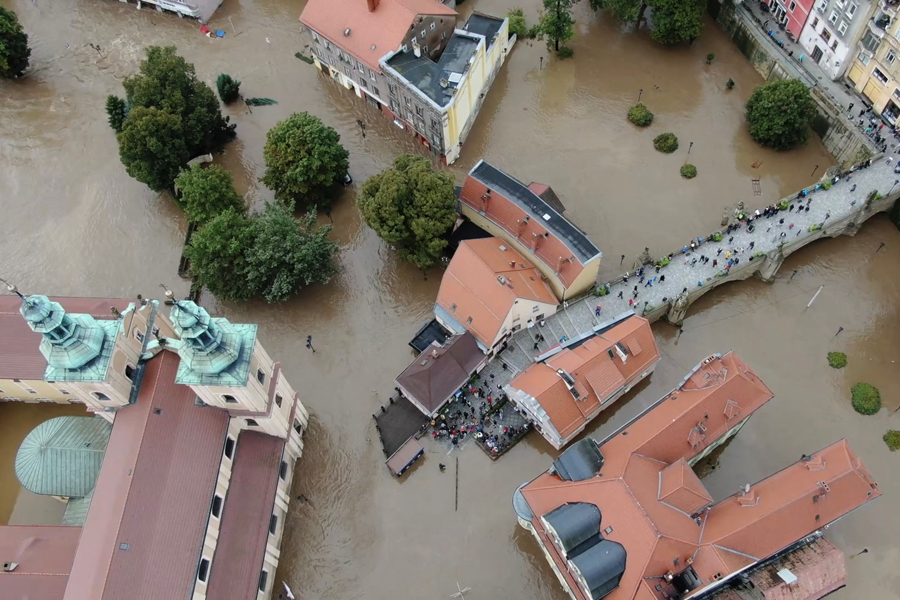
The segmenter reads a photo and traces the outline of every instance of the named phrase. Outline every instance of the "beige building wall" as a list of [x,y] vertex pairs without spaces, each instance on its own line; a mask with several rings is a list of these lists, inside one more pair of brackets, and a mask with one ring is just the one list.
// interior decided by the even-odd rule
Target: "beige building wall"
[[595,258],[584,265],[581,272],[570,285],[566,286],[557,273],[516,237],[464,202],[458,202],[461,214],[478,226],[492,235],[504,240],[529,260],[544,276],[556,296],[561,302],[569,300],[587,292],[595,287],[600,265],[600,256]]
[[541,302],[523,298],[517,298],[504,321],[499,333],[492,346],[506,336],[528,326],[529,321],[537,326],[541,318],[544,319],[556,313],[559,305]]
[[[884,3],[873,3],[867,27],[855,49],[855,57],[847,72],[847,78],[858,92],[871,101],[874,112],[885,115],[891,123],[897,123],[900,112],[891,107],[891,103],[900,109],[900,36],[900,20],[896,10]],[[884,16],[891,18],[890,24],[883,29],[874,23]]]

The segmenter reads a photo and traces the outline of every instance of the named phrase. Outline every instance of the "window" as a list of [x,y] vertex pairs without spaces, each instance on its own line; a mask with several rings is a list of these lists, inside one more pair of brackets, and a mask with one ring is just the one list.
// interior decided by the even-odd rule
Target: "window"
[[135,327],[134,333],[134,337],[143,344],[144,338],[144,333],[140,330],[136,328]]
[[111,399],[105,394],[101,392],[94,392],[93,395],[97,400],[104,401],[110,401]]
[[227,403],[237,403],[238,401],[235,397],[231,395],[226,394],[222,396],[223,400]]
[[816,8],[820,13],[824,14],[824,12],[827,8],[828,0],[820,0],[817,5]]
[[206,582],[208,578],[208,573],[210,562],[206,557],[201,559],[198,571],[197,579],[202,582]]
[[839,9],[844,7],[845,4],[845,0],[836,0],[836,4]]
[[444,31],[442,31],[441,34],[441,40],[444,40],[446,36],[446,32]]
[[836,38],[831,45],[831,50],[834,51],[836,51],[838,47],[839,42]]
[[401,48],[402,52],[404,52],[404,53],[408,51],[408,47],[405,43]]
[[346,76],[349,77],[351,76],[351,72],[350,67],[346,67],[345,65],[344,69]]
[[789,11],[793,13],[796,7],[796,3],[793,1],[791,1],[789,7]]
[[473,320],[473,318],[472,317],[468,317],[467,320],[467,324],[472,324]]
[[333,66],[337,65],[333,56],[329,56],[328,60],[331,65]]
[[393,84],[389,84],[389,92],[392,96],[396,96],[396,88]]
[[312,36],[315,41],[319,41],[319,37],[317,33],[313,31],[312,34]]
[[841,22],[838,28],[838,31],[840,35],[844,35],[846,32],[848,28],[848,23],[845,21],[841,21]]
[[282,403],[283,399],[281,395],[277,394],[275,396],[275,401],[276,405],[280,408],[282,405]]
[[900,99],[900,88],[898,88],[894,90],[893,95],[894,98]]
[[63,395],[70,395],[70,393],[68,390],[60,388],[58,391]]
[[269,529],[269,533],[273,535],[275,534],[277,527],[278,518],[274,513],[270,518]]
[[440,127],[440,122],[433,118],[431,120],[431,127],[434,129],[439,129]]
[[224,452],[225,456],[229,459],[232,459],[234,454],[235,442],[234,438],[228,436],[226,440]]
[[423,51],[422,49],[423,54],[427,54],[428,52],[428,46],[426,45],[424,46],[423,47]]
[[359,72],[363,73],[364,75],[365,71],[365,68],[363,64],[359,61],[357,61],[357,65]]
[[896,59],[896,55],[894,51],[893,50],[889,50],[885,57],[885,60],[887,63],[892,65],[895,61]]
[[260,369],[258,369],[257,372],[257,380],[258,380],[260,384],[265,384],[265,379],[266,377],[264,372]]
[[331,47],[328,41],[326,40],[325,39],[324,44],[326,50],[330,50],[331,48]]
[[368,88],[366,80],[362,77],[360,77],[359,80],[359,82],[362,87],[367,89]]
[[135,369],[131,364],[127,364],[125,370],[125,375],[129,380],[133,380],[133,377]]
[[832,11],[828,19],[830,23],[834,24],[837,22],[838,16],[838,12],[836,11]]
[[821,35],[822,39],[826,42],[826,44],[830,42],[832,35],[830,31],[826,28],[823,28]]
[[818,18],[819,17],[814,17],[814,20],[812,24],[812,28],[815,29],[817,28],[820,22]]
[[540,306],[536,305],[534,306],[533,307],[532,312],[534,313],[538,312]]
[[417,43],[417,38],[418,37],[414,36],[411,41],[411,43],[415,46]]
[[380,96],[380,92],[378,88],[374,86],[373,87],[373,91],[376,96]]
[[875,52],[879,44],[879,38],[871,31],[867,31],[861,42],[863,47],[870,52]]
[[406,106],[411,106],[411,101],[409,97],[405,97],[407,98],[404,98]]
[[213,500],[211,509],[211,513],[214,518],[220,518],[221,512],[223,499],[220,495],[215,495]]
[[303,426],[301,422],[297,419],[295,418],[293,422],[293,430],[302,436],[303,432]]
[[885,84],[888,82],[888,78],[881,70],[876,67],[873,71],[873,76],[877,79],[883,84]]
[[259,426],[257,421],[253,419],[246,419],[246,425],[249,427],[257,427]]
[[847,8],[846,12],[845,13],[847,17],[852,19],[858,7],[855,3],[850,3]]
[[369,74],[370,72],[370,78],[371,78],[373,82],[377,82],[377,75],[374,71],[370,69]]
[[433,21],[430,25],[430,30],[434,30],[436,26],[434,22]]
[[423,42],[426,36],[426,31],[424,28],[420,33],[423,40]]
[[281,480],[286,481],[286,477],[288,468],[288,466],[286,461],[282,461],[280,467],[279,476]]
[[422,107],[417,105],[415,108],[415,111],[418,116],[422,117],[424,112],[422,108]]
[[262,570],[260,574],[259,583],[258,587],[259,591],[266,591],[267,587],[268,572],[266,570]]

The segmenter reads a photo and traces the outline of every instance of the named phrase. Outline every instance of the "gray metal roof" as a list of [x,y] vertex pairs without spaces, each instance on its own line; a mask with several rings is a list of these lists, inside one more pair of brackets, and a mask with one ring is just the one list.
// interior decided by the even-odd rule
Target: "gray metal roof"
[[80,527],[84,526],[93,495],[93,489],[88,495],[82,498],[72,498],[67,502],[64,516],[61,524],[65,526],[75,526]]
[[592,538],[598,538],[594,543],[599,542],[599,533],[601,518],[601,512],[595,504],[579,502],[565,504],[544,515],[543,519],[553,528],[568,557],[574,549]]
[[474,55],[479,42],[477,38],[454,33],[447,44],[438,61],[434,61],[427,56],[416,57],[414,51],[399,52],[386,61],[388,65],[440,107],[446,107],[451,103],[459,82],[451,82],[451,74],[464,76],[468,69],[469,61]]
[[583,264],[601,254],[599,248],[579,229],[521,182],[482,160],[471,170],[470,175],[490,189],[498,192],[513,202],[554,233],[576,256]]
[[589,437],[581,440],[563,452],[553,464],[553,471],[564,480],[573,481],[579,481],[591,478],[597,475],[603,467],[604,458],[596,441]]
[[464,29],[472,33],[476,33],[485,37],[489,47],[494,37],[502,27],[503,19],[476,12],[471,15],[465,24]]
[[604,539],[570,560],[577,569],[586,582],[591,591],[591,600],[599,600],[607,595],[617,588],[625,570],[627,553],[621,544]]
[[64,416],[45,421],[30,432],[19,448],[15,462],[16,474],[23,487],[36,494],[81,498],[87,496],[92,490],[97,480],[112,428],[107,421],[99,417]]

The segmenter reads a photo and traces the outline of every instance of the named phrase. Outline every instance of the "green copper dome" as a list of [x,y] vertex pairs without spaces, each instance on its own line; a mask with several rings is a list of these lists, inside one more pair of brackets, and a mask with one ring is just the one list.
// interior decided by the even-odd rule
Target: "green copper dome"
[[190,301],[178,301],[172,309],[170,315],[174,329],[181,339],[181,343],[178,347],[178,353],[185,368],[199,375],[217,375],[229,369],[240,358],[243,344],[242,336],[236,331],[226,319],[212,319],[205,309]]
[[49,366],[57,369],[72,370],[81,368],[101,355],[106,335],[105,330],[89,315],[67,315],[59,303],[50,301],[46,296],[32,295],[25,299],[20,308],[20,312],[32,330],[42,334],[43,338],[40,345],[40,350],[46,359]]

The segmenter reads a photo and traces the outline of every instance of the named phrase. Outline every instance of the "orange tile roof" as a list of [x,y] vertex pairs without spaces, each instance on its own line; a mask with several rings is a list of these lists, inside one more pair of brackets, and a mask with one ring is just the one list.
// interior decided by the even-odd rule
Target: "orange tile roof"
[[[446,15],[455,19],[457,12],[436,0],[379,0],[374,11],[370,12],[366,0],[309,0],[299,19],[305,25],[366,64],[370,68],[380,73],[379,60],[391,51],[396,51],[418,15]],[[349,35],[344,34],[349,29]]]
[[[547,471],[520,489],[535,516],[531,523],[578,600],[586,598],[543,529],[541,517],[565,503],[584,502],[595,504],[602,512],[601,535],[624,546],[628,555],[625,570],[618,587],[606,597],[610,600],[662,600],[675,589],[661,577],[692,566],[701,582],[694,595],[716,580],[773,555],[882,493],[844,439],[752,486],[749,495],[754,500],[742,502],[738,494],[706,508],[712,499],[688,466],[690,460],[773,397],[771,392],[739,358],[732,353],[710,358],[678,388],[607,439],[599,446],[606,462],[596,477],[580,481],[565,481]],[[697,445],[688,444],[688,431],[697,428],[698,420],[707,424]],[[731,399],[738,404],[741,410],[730,419],[724,413]]]
[[[570,349],[565,348],[542,363],[536,363],[520,374],[510,383],[510,387],[534,397],[545,411],[562,439],[568,437],[582,425],[598,414],[597,409],[621,388],[630,384],[657,361],[660,356],[649,322],[645,319],[637,316],[630,316],[614,326]],[[585,389],[589,392],[576,400],[568,390],[557,372],[558,368],[564,370],[575,378],[577,390]],[[617,343],[623,343],[629,350],[628,360],[624,363],[615,351],[613,360],[606,351]],[[633,346],[640,349],[637,353],[629,347]]]
[[518,298],[522,298],[557,305],[558,301],[549,286],[530,262],[514,249],[503,245],[503,241],[498,238],[485,238],[461,242],[442,279],[437,299],[437,303],[452,315],[487,347],[491,347],[498,336],[504,321]]

